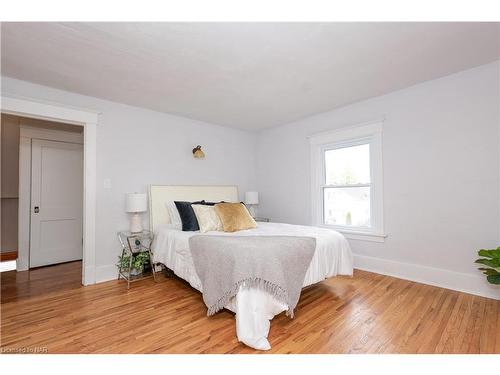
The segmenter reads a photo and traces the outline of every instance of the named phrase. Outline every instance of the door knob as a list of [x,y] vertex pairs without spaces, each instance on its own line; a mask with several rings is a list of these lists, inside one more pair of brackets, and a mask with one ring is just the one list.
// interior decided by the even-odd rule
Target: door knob
[[35,206],[34,209],[34,213],[39,213],[39,206]]

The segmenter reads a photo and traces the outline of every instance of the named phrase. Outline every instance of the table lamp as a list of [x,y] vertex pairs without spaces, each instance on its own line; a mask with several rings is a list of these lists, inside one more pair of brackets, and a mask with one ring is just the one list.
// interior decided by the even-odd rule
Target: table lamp
[[258,192],[246,192],[245,195],[245,205],[249,206],[249,211],[252,217],[256,217],[255,207],[259,202]]
[[143,193],[130,193],[126,195],[126,212],[132,213],[130,221],[130,232],[135,233],[142,232],[143,228],[140,213],[147,211],[147,194]]

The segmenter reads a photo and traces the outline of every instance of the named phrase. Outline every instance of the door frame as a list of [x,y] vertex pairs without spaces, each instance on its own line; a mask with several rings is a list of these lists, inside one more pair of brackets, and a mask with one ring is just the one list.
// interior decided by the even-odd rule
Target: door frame
[[30,261],[31,241],[31,217],[32,211],[31,207],[32,155],[32,140],[46,140],[84,145],[83,133],[74,133],[61,130],[44,129],[28,126],[30,125],[20,125],[19,165],[19,211],[18,254],[16,268],[17,271],[24,271],[29,269],[31,265]]
[[[95,261],[96,251],[95,247],[96,197],[96,135],[99,112],[85,109],[78,109],[57,104],[47,103],[34,99],[17,97],[2,93],[1,100],[1,112],[7,114],[75,125],[83,126],[84,147],[83,206],[83,250],[82,285],[95,284]],[[18,262],[18,271],[28,266]],[[20,230],[20,236],[19,240],[22,241]]]

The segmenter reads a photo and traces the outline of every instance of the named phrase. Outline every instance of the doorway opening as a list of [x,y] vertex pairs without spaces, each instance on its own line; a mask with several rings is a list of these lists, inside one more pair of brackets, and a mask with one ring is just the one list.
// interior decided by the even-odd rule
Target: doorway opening
[[[47,267],[46,273],[50,273],[53,265],[71,262],[77,262],[73,269],[82,267],[83,249],[83,213],[84,187],[83,147],[84,141],[83,126],[31,118],[1,113],[1,163],[2,167],[1,202],[1,249],[2,259],[16,260],[17,271],[26,271],[41,267]],[[9,269],[7,263],[2,262],[2,269]],[[81,276],[74,272],[80,282]]]

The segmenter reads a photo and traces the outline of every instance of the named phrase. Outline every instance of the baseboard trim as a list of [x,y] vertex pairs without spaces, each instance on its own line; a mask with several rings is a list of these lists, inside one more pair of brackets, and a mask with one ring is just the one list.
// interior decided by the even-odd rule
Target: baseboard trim
[[354,255],[354,265],[356,269],[367,271],[434,286],[458,291],[489,298],[500,300],[500,286],[489,284],[479,272],[477,275],[473,274],[463,273],[420,265],[360,255]]
[[116,280],[118,277],[118,272],[117,268],[115,264],[109,264],[111,265],[97,266],[95,268],[95,282],[98,283],[104,282],[112,280]]
[[[356,269],[367,271],[399,278],[420,283],[453,290],[489,298],[500,300],[500,286],[490,285],[478,271],[477,275],[473,274],[461,273],[453,271],[414,264],[395,261],[385,259],[359,255],[354,255],[354,265]],[[99,283],[117,279],[118,272],[115,264],[95,266],[95,282]]]

